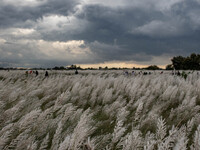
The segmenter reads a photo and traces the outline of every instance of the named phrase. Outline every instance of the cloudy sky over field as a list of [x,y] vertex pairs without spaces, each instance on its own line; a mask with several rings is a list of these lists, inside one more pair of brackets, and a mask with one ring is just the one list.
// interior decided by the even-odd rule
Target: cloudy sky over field
[[151,65],[149,64],[164,65],[170,63],[170,58],[177,55],[181,55],[186,56],[193,52],[200,53],[200,0],[158,0],[67,0],[0,0],[0,67],[13,67],[17,66],[36,67],[51,67],[63,65],[78,64],[101,64],[105,62],[107,64],[125,64],[130,65],[134,64],[143,65]]

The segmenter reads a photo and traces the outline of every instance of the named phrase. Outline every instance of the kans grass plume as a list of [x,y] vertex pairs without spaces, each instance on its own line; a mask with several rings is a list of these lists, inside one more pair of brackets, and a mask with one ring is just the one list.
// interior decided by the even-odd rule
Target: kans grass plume
[[75,73],[68,71],[51,71],[48,78],[44,78],[44,72],[40,71],[40,74],[36,78],[34,74],[25,75],[24,71],[0,71],[0,149],[13,149],[42,150],[46,149],[55,150],[118,150],[200,150],[200,76],[196,72],[190,73],[186,79],[179,76],[175,76],[166,71],[163,75],[158,72],[153,72],[149,75],[138,75],[123,75],[121,71],[80,71],[79,75],[72,75]]

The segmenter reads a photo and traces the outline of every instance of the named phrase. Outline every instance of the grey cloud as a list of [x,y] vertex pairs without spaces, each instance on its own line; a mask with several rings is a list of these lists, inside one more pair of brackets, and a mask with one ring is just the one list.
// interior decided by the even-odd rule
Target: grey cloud
[[[194,19],[191,18],[190,14],[195,14],[194,12],[198,11],[200,7],[194,0],[191,3],[183,1],[183,2],[173,5],[169,11],[163,12],[156,10],[144,10],[136,8],[136,9],[128,7],[129,8],[111,8],[99,5],[86,6],[81,14],[78,15],[79,18],[83,18],[89,21],[91,26],[80,35],[89,42],[91,42],[95,40],[104,43],[108,44],[112,44],[114,39],[118,39],[118,45],[122,50],[118,51],[113,49],[110,53],[102,49],[101,53],[105,53],[104,57],[108,56],[112,56],[113,59],[120,59],[117,57],[123,58],[124,54],[130,56],[139,53],[151,54],[156,55],[160,55],[164,53],[179,54],[187,55],[192,52],[199,52],[200,44],[196,41],[200,40],[199,32],[200,26],[198,26],[200,22],[197,15],[193,15]],[[97,52],[98,52],[93,45],[92,49]],[[133,32],[133,30],[138,31],[139,32]]]
[[[26,40],[18,39],[20,40],[12,39],[13,38],[9,39],[13,42],[6,42],[8,41],[2,42],[0,38],[1,45],[0,43],[0,67],[18,67],[16,66],[25,67],[54,67],[55,65],[59,66],[63,65],[61,66],[69,65],[77,63],[88,63],[95,60],[94,59],[94,58],[90,56],[92,54],[88,54],[88,56],[84,54],[77,54],[74,58],[74,54],[70,53],[73,49],[66,50],[66,51],[59,54],[60,55],[65,54],[63,55],[67,54],[66,57],[59,58],[53,54],[48,55],[48,53],[44,53],[46,50],[50,52],[52,52],[52,50],[49,51],[49,47],[50,49],[52,48],[47,46],[50,45],[57,44],[55,43],[48,42],[44,41],[41,45],[40,43],[39,45],[40,41],[34,40]],[[88,48],[83,44],[81,45],[80,46],[80,50],[83,49]],[[62,47],[62,42],[60,46]],[[42,52],[41,50],[42,47]],[[63,50],[65,49],[60,49]]]
[[[128,61],[133,60],[138,62],[151,61],[154,56],[160,56],[164,54],[172,55],[187,55],[193,52],[199,53],[200,51],[199,47],[200,33],[200,18],[198,14],[200,13],[200,4],[198,0],[187,1],[183,0],[170,1],[170,4],[164,1],[149,0],[147,4],[145,0],[138,1],[134,0],[132,5],[129,0],[125,0],[123,6],[121,1],[115,5],[115,1],[113,0],[109,5],[92,2],[93,4],[88,3],[82,4],[80,0],[50,0],[45,3],[34,7],[22,7],[19,9],[10,5],[1,5],[0,8],[0,28],[5,28],[15,26],[31,28],[32,26],[36,30],[37,34],[25,37],[12,37],[9,43],[20,38],[35,39],[42,39],[48,41],[84,40],[86,44],[78,47],[85,49],[84,48],[88,47],[94,55],[94,58],[86,60],[81,60],[81,57],[74,60],[45,60],[36,55],[32,54],[34,48],[37,49],[37,47],[32,46],[22,47],[27,51],[21,51],[24,55],[33,57],[32,63],[36,60],[46,65],[52,62],[56,64],[63,63],[97,63],[105,61]],[[69,16],[69,22],[58,22],[55,28],[52,29],[47,26],[42,27],[39,21],[44,21],[45,16],[50,15],[57,14],[65,17]],[[9,46],[7,48],[3,48],[6,52],[13,48]],[[10,39],[9,35],[5,35],[6,39]],[[79,9],[75,6],[82,5]],[[16,60],[20,63],[20,59]],[[13,60],[15,60],[13,55]]]
[[101,43],[97,41],[93,42],[92,42],[87,45],[92,51],[95,55],[96,56],[95,63],[97,63],[105,61],[112,61],[110,60],[119,61],[136,61],[140,62],[145,61],[149,61],[153,58],[152,57],[150,54],[149,56],[142,52],[136,51],[138,52],[129,51],[128,49],[120,47],[120,46],[114,44],[110,45],[109,44]]
[[[21,25],[23,26],[25,21],[31,20],[35,21],[39,18],[41,18],[45,15],[53,14],[68,15],[69,13],[73,13],[74,9],[74,8],[79,2],[79,0],[49,0],[45,3],[42,3],[41,5],[33,7],[34,6],[24,6],[12,5],[1,2],[0,9],[0,18],[1,22],[0,23],[0,27],[3,28],[11,27],[17,25]],[[13,1],[13,3],[17,3],[15,2]]]

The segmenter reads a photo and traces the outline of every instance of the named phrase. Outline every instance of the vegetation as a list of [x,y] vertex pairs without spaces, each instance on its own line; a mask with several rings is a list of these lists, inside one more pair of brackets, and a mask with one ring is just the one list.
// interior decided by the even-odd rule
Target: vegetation
[[25,75],[23,71],[1,71],[0,74],[0,137],[0,149],[22,149],[39,150],[43,149],[58,150],[158,150],[199,150],[200,148],[200,85],[200,77],[196,72],[190,73],[186,79],[179,76],[171,75],[171,71],[163,71],[163,75],[156,71],[149,75],[143,75],[136,71],[134,75],[123,75],[122,71],[80,71],[78,75],[71,75],[75,72],[73,71],[49,71],[49,78],[44,78],[44,71],[40,71],[37,77],[33,74]]
[[146,68],[144,69],[151,70],[160,70],[162,69],[155,65],[151,65]]
[[200,54],[198,54],[192,53],[190,56],[186,57],[181,56],[173,57],[172,60],[173,67],[178,70],[200,70]]

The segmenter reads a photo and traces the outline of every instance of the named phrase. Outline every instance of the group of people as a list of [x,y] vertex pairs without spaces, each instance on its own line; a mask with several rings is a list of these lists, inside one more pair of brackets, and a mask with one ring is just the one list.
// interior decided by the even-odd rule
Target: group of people
[[[130,74],[126,69],[124,72],[123,70],[123,74],[128,76],[131,75],[135,76],[136,75],[151,75],[152,73],[153,72],[140,71],[136,73],[137,72],[133,70]],[[181,73],[178,71],[172,71],[172,73],[170,74],[174,75],[181,76],[186,79],[188,75],[189,73],[190,75],[190,71],[188,74],[185,72],[184,71]],[[36,69],[36,71],[29,70],[31,71],[26,71],[25,73],[27,77],[29,73],[30,74],[35,74],[36,76],[36,78],[39,74],[39,73]],[[48,77],[49,75],[48,71],[45,71],[45,77]],[[78,74],[78,70],[76,68],[75,73],[76,74]],[[161,71],[160,74],[163,74],[163,71]]]
[[[26,71],[25,73],[27,77],[29,73],[30,74],[35,74],[36,76],[36,78],[39,74],[39,73],[36,69],[36,71],[29,70],[31,71]],[[45,77],[46,77],[50,76],[48,75],[48,71],[45,72]]]
[[[129,72],[128,71],[124,71],[125,76],[126,75],[131,75],[132,74],[133,76],[136,75],[151,75],[153,73],[151,72],[144,72],[140,71],[137,73],[134,71],[131,72],[131,74],[129,74]],[[163,73],[162,71],[161,74]]]
[[[39,74],[39,73],[36,69],[36,71],[29,70],[31,71],[26,71],[25,73],[27,77],[29,73],[30,74],[35,74],[36,76],[36,78]],[[45,71],[45,77],[48,77],[49,75],[48,71]],[[75,73],[76,74],[78,74],[78,70],[76,68]]]
[[[124,73],[123,74],[127,76],[131,75],[135,76],[136,75],[151,75],[152,73],[153,72],[140,71],[136,73],[137,72],[133,71],[130,73],[126,70],[122,72]],[[171,74],[170,72],[171,75],[180,76],[186,79],[187,77],[191,72],[189,72],[181,71],[183,72],[172,70]],[[160,72],[156,72],[160,74],[161,74],[165,73],[162,71]],[[197,75],[199,75],[199,72],[197,72]]]

